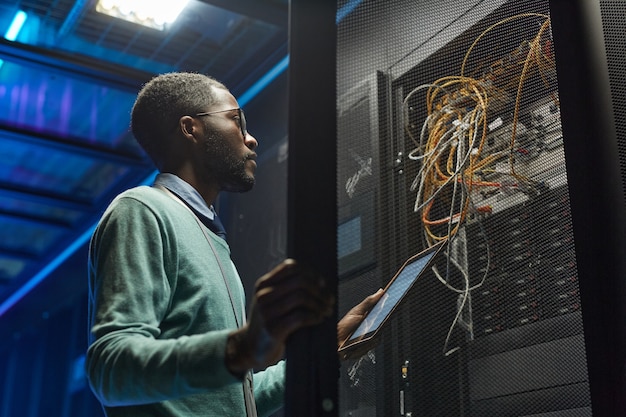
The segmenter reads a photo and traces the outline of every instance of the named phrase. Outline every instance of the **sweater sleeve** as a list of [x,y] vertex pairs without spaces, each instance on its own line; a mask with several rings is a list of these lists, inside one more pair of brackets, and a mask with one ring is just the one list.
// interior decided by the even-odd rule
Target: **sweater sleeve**
[[255,400],[259,416],[266,416],[270,415],[282,407],[284,403],[285,385],[285,361],[283,360],[274,365],[269,367],[264,370],[254,374],[254,384]]
[[92,238],[90,249],[89,271],[90,279],[90,345],[87,352],[86,369],[92,390],[105,406],[114,406],[150,403],[198,393],[239,382],[226,368],[224,359],[226,339],[231,330],[226,329],[172,338],[162,338],[162,323],[172,300],[172,287],[176,284],[177,252],[175,230],[165,224],[163,220],[141,202],[131,198],[123,198],[115,201],[102,219]]

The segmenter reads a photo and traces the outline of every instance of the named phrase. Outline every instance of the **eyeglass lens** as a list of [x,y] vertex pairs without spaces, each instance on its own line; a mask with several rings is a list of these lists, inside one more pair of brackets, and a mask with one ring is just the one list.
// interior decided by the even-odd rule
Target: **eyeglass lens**
[[240,107],[239,110],[239,114],[240,118],[239,121],[241,131],[244,137],[245,138],[247,134],[247,128],[245,116],[243,111]]

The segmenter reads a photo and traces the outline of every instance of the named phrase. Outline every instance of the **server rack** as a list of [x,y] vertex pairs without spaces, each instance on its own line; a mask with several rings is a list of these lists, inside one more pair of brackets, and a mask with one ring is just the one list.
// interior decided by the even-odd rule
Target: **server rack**
[[[383,285],[403,261],[440,237],[454,237],[448,256],[439,260],[438,275],[434,272],[411,290],[408,302],[398,312],[380,345],[360,359],[341,364],[340,416],[574,416],[621,415],[618,397],[605,389],[608,385],[594,377],[600,368],[609,372],[606,359],[598,360],[597,354],[610,353],[610,359],[621,369],[619,353],[624,353],[620,335],[614,338],[615,350],[589,336],[601,316],[611,325],[623,325],[623,315],[618,307],[613,316],[597,312],[598,306],[584,301],[593,298],[591,282],[599,270],[587,267],[591,254],[575,229],[580,220],[580,184],[563,125],[573,122],[567,105],[562,119],[562,98],[574,87],[562,81],[563,64],[576,64],[559,52],[565,40],[553,35],[553,20],[563,34],[562,8],[576,8],[556,1],[480,1],[471,5],[441,1],[441,7],[430,3],[390,2],[398,14],[366,1],[358,8],[350,27],[339,28],[338,185],[339,279],[340,314],[365,295]],[[439,129],[462,143],[464,116],[481,105],[473,94],[462,91],[480,85],[490,103],[484,105],[482,143],[466,146],[467,158],[478,153],[480,169],[465,166],[459,175],[462,156],[440,151],[449,160],[438,168],[441,176],[465,184],[464,199],[457,199],[450,188],[440,193],[423,216],[425,204],[415,203],[420,188],[420,171],[427,162],[427,142],[419,141]],[[378,42],[363,40],[370,48],[387,48],[385,54],[391,58],[367,61],[356,56],[354,38],[367,32],[358,25],[370,25],[376,35],[387,29],[397,36]],[[443,18],[431,31],[398,55],[390,45],[409,45],[420,12],[431,18]],[[624,291],[615,283],[616,293],[605,301],[613,307]],[[624,208],[620,181],[610,186],[619,190],[615,208]],[[607,222],[622,230],[621,216],[612,214]],[[624,383],[613,375],[610,389],[615,394]],[[437,126],[435,116],[443,119],[445,107],[454,115]],[[354,73],[353,87],[341,89],[344,80]],[[612,265],[618,275],[623,267],[620,261]],[[363,66],[370,66],[369,75],[364,76]]]

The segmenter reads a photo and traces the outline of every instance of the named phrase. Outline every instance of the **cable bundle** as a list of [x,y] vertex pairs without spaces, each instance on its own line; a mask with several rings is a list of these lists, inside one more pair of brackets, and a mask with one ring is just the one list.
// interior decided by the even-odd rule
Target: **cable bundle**
[[[459,75],[442,77],[431,84],[419,85],[404,98],[405,130],[416,146],[409,154],[409,158],[422,164],[410,190],[417,191],[414,212],[421,212],[426,240],[429,246],[443,239],[454,236],[470,211],[479,212],[489,209],[472,203],[472,191],[477,187],[515,188],[532,186],[531,180],[517,173],[515,169],[516,139],[519,123],[521,93],[525,82],[535,70],[547,88],[553,75],[555,67],[549,35],[549,16],[527,12],[504,19],[489,27],[476,38],[465,55]],[[516,19],[539,16],[543,21],[536,36],[530,41],[525,41],[504,58],[494,62],[479,76],[465,76],[465,68],[470,54],[478,42],[494,28]],[[489,126],[488,119],[510,101],[513,89],[515,94],[511,138],[507,149],[485,152]],[[412,133],[408,115],[409,101],[415,93],[426,89],[426,116],[418,138]],[[509,181],[485,181],[485,173],[496,171],[497,165],[499,174],[511,177]],[[447,213],[437,218],[433,211],[435,206]],[[497,164],[508,159],[508,167],[505,171]]]
[[[427,246],[431,246],[444,239],[450,239],[444,272],[433,266],[436,278],[450,290],[458,294],[457,312],[448,332],[443,349],[444,354],[448,355],[459,348],[447,349],[455,325],[462,325],[473,338],[470,292],[485,283],[490,266],[490,249],[486,239],[487,265],[477,283],[471,285],[466,256],[466,239],[462,227],[470,213],[490,212],[490,207],[481,205],[473,199],[477,189],[506,190],[504,189],[526,190],[535,186],[531,179],[517,173],[515,169],[516,153],[522,150],[516,146],[516,137],[522,126],[519,122],[522,87],[533,73],[537,74],[548,91],[555,72],[555,63],[553,59],[549,17],[543,14],[525,13],[506,18],[489,27],[476,38],[466,53],[458,76],[445,76],[431,83],[418,86],[407,95],[403,102],[405,130],[416,146],[409,154],[410,159],[420,163],[420,168],[410,188],[417,193],[413,211],[420,212]],[[539,30],[532,40],[523,42],[503,58],[492,63],[479,75],[464,75],[467,61],[476,44],[493,29],[517,19],[528,18],[541,18]],[[502,146],[488,145],[489,119],[511,103],[514,107],[509,141]],[[426,90],[426,118],[417,137],[413,134],[409,114],[409,102],[416,92]],[[461,285],[455,286],[451,281],[451,267],[460,274]],[[498,181],[488,179],[494,176]]]

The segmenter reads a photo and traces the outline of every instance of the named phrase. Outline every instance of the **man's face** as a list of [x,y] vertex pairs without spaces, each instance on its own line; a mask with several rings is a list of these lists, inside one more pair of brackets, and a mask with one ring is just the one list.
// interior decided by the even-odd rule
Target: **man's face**
[[203,164],[208,176],[218,182],[220,189],[224,191],[241,192],[249,191],[255,183],[254,173],[256,168],[256,154],[254,150],[258,144],[254,138],[248,134],[244,137],[241,131],[238,108],[238,104],[234,97],[226,90],[215,88],[217,102],[207,111],[218,112],[202,118],[205,129],[203,140],[204,149]]

